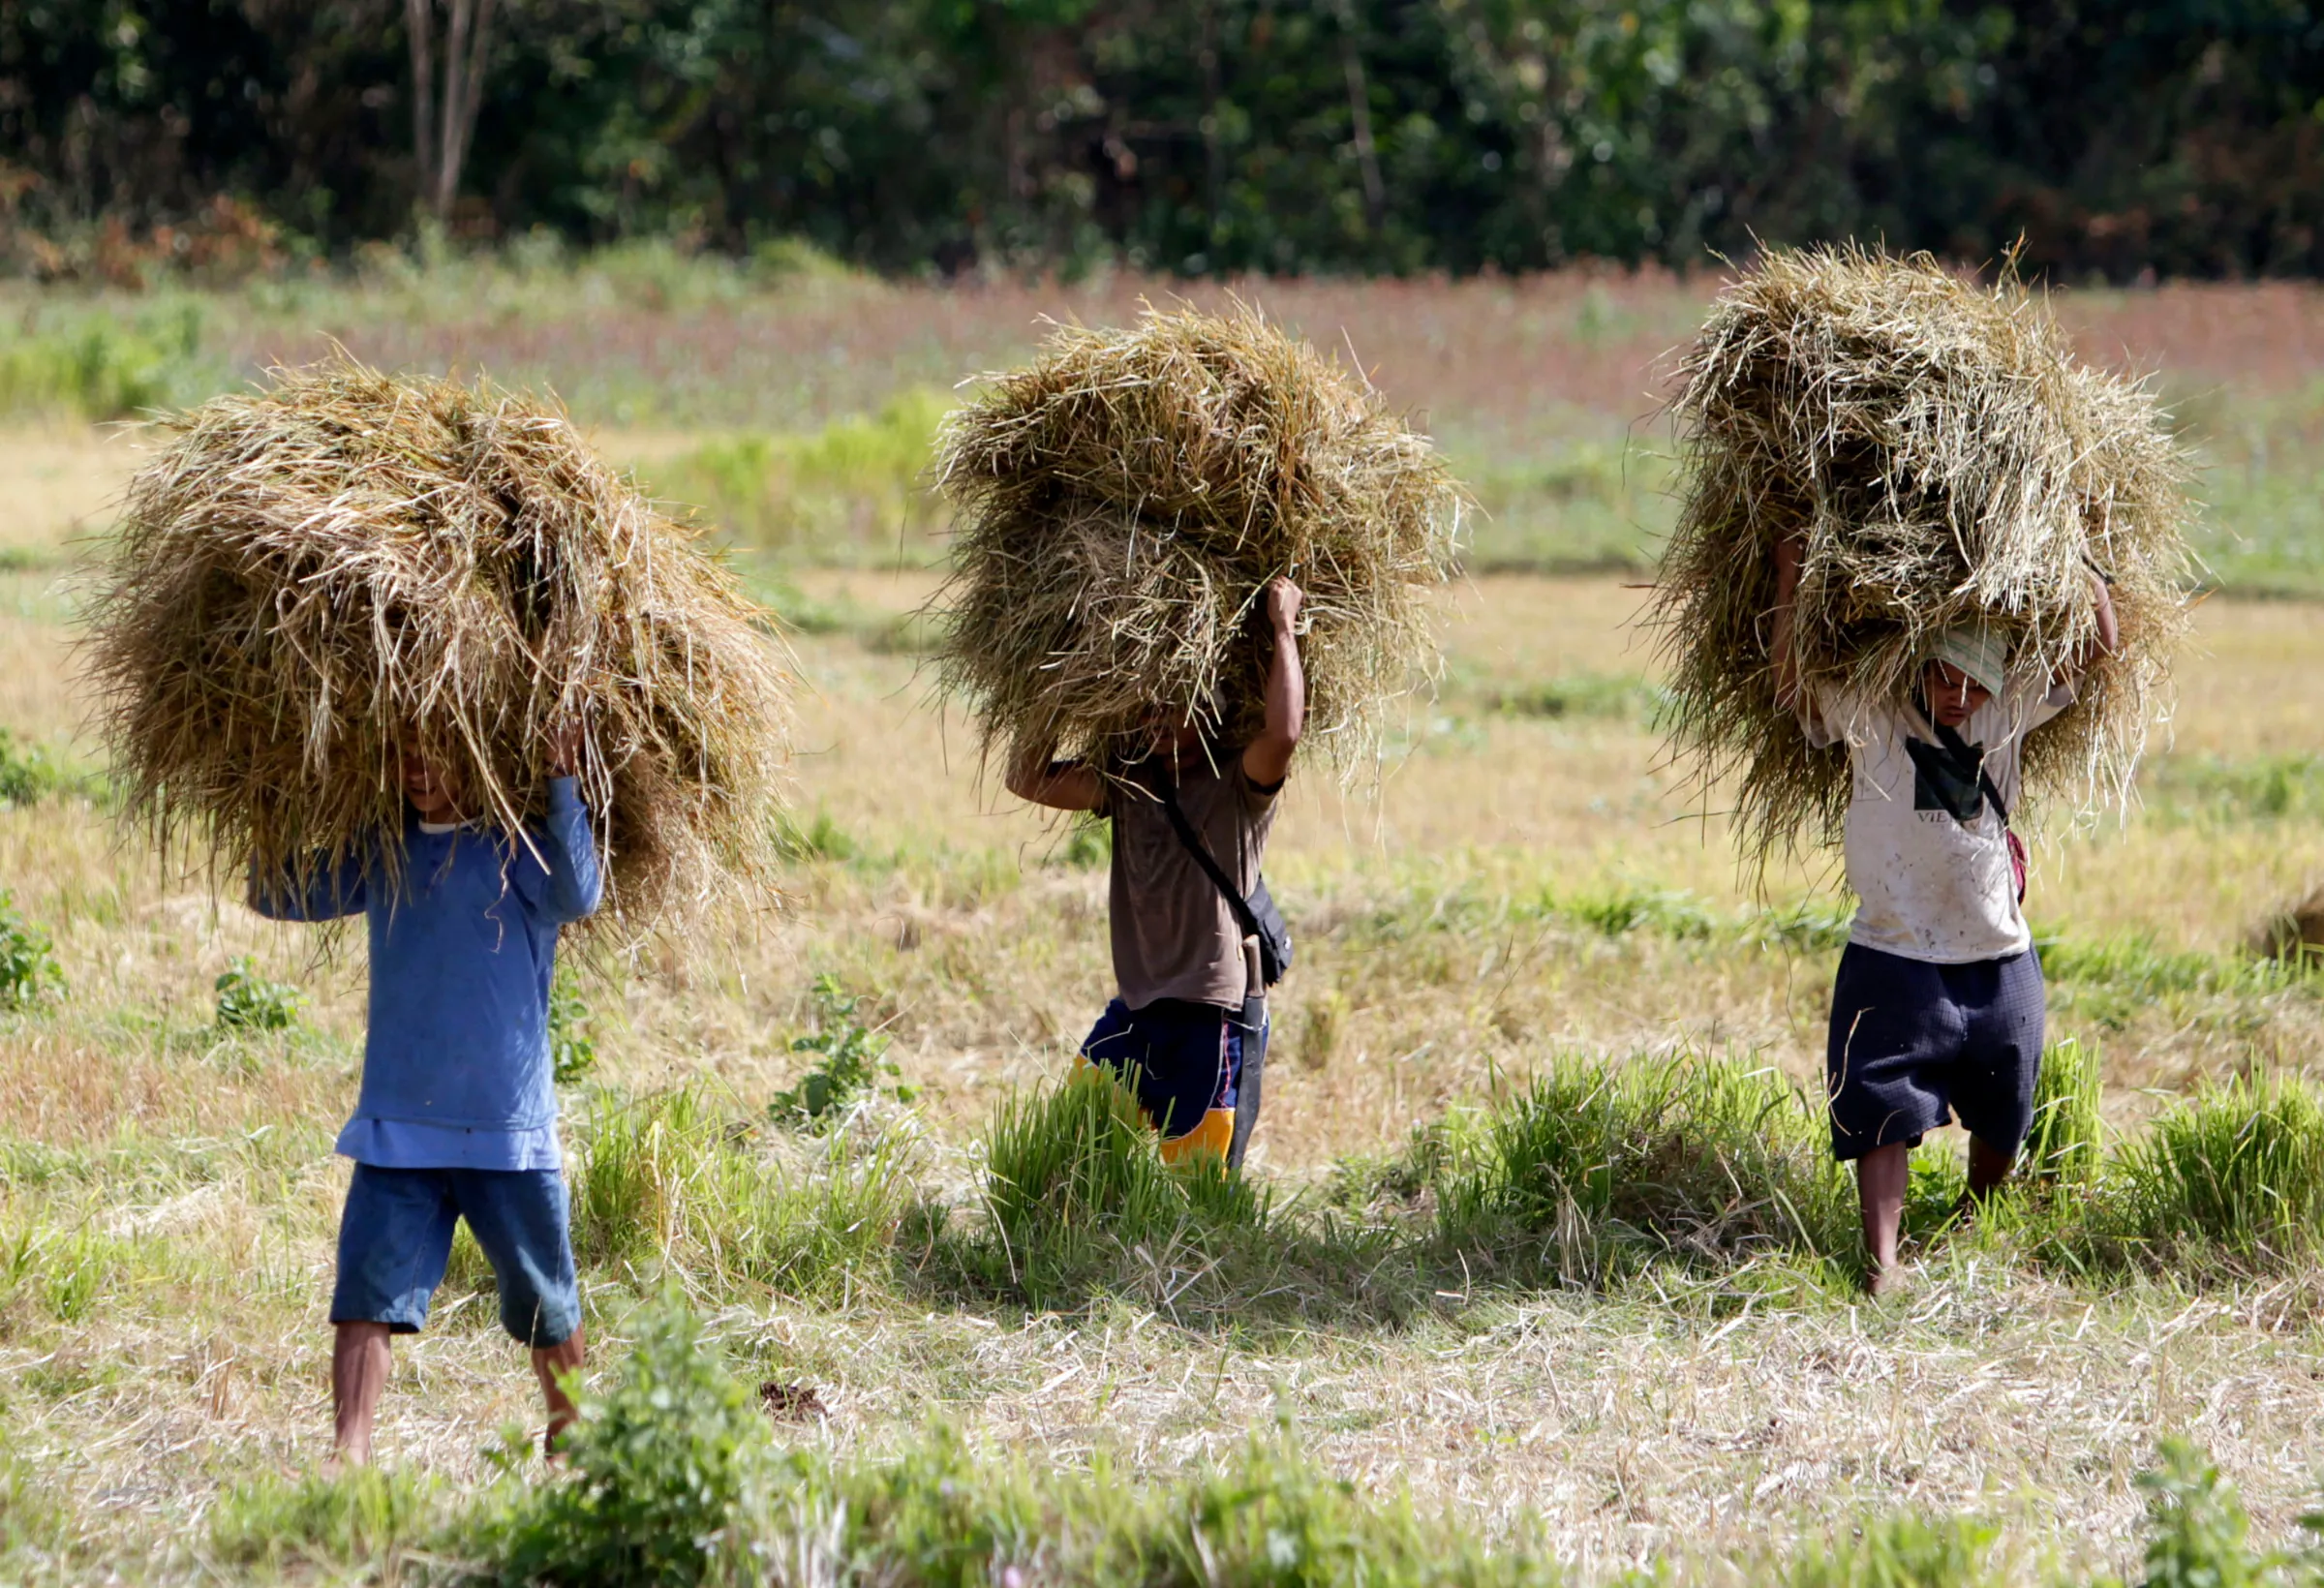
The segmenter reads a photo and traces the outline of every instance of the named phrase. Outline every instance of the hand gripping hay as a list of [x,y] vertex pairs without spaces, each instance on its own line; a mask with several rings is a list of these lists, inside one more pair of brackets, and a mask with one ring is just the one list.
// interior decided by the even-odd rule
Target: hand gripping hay
[[784,658],[767,621],[724,568],[596,457],[555,405],[479,385],[388,377],[346,359],[274,373],[268,390],[217,399],[170,422],[176,438],[131,484],[89,635],[107,733],[128,804],[168,849],[188,846],[218,867],[287,868],[303,878],[403,824],[394,745],[406,731],[456,780],[473,814],[509,830],[545,809],[547,767],[561,726],[580,724],[575,771],[596,822],[609,889],[595,929],[628,940],[657,926],[685,927],[700,910],[768,878],[784,736]]
[[1147,309],[1134,329],[1058,327],[1038,362],[998,376],[945,422],[936,472],[959,521],[951,579],[935,601],[942,685],[977,712],[986,755],[1055,754],[1106,765],[1136,753],[1157,710],[1231,743],[1245,743],[1264,723],[1263,590],[1279,573],[1304,588],[1302,651],[1311,723],[1346,777],[1375,757],[1380,710],[1437,661],[1424,593],[1450,577],[1465,499],[1426,439],[1388,413],[1376,390],[1240,305],[1224,317]]
[[1773,252],[1723,292],[1678,372],[1684,384],[1672,403],[1686,465],[1679,522],[1662,560],[1654,613],[1671,678],[1667,721],[1674,753],[1693,764],[1701,787],[1729,777],[1744,851],[1762,866],[1774,849],[1838,839],[1850,786],[1846,749],[1811,750],[1794,715],[1777,707],[1768,642],[1775,542],[1789,531],[1805,537],[1795,633],[1803,685],[1845,684],[1880,698],[1908,692],[1929,636],[1963,620],[1985,619],[2009,636],[2014,667],[2057,671],[2095,634],[2090,569],[2110,577],[2122,644],[2082,675],[2075,706],[2029,737],[2024,767],[2028,796],[2086,813],[2125,802],[2150,725],[2163,714],[2171,655],[2187,627],[2185,462],[2145,386],[2079,364],[2045,305],[2009,279],[1987,290],[1956,278],[1924,254],[1903,260],[1852,247]]

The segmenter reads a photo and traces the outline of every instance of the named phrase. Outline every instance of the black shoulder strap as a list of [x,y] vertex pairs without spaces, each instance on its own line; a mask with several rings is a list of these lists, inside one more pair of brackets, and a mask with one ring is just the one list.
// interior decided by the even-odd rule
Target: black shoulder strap
[[1985,768],[1985,753],[1980,748],[1970,746],[1955,729],[1938,719],[1919,691],[1915,690],[1912,701],[1914,707],[1928,723],[1941,746],[1962,766],[1974,765],[1980,789],[1986,799],[1993,805],[2005,828],[2010,822],[2010,811]]
[[1226,901],[1244,936],[1265,936],[1247,901],[1225,874],[1178,805],[1175,785],[1165,783],[1154,790],[1178,840],[1203,870]]

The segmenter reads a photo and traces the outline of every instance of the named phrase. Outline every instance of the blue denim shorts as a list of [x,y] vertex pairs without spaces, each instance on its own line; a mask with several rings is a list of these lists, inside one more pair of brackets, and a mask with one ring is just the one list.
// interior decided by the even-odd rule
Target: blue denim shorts
[[535,1349],[548,1349],[569,1338],[580,1324],[579,1294],[568,1227],[568,1198],[562,1172],[387,1168],[358,1163],[354,1168],[339,1234],[337,1276],[330,1321],[385,1323],[396,1333],[415,1333],[424,1326],[434,1293],[443,1279],[457,1221],[464,1218],[498,1277],[502,1323],[512,1337]]
[[1111,1001],[1081,1047],[1082,1055],[1127,1084],[1133,1080],[1143,1113],[1167,1141],[1194,1132],[1210,1111],[1232,1111],[1236,1105],[1243,1053],[1240,1025],[1221,1007],[1182,1000],[1160,999],[1133,1012],[1118,997]]

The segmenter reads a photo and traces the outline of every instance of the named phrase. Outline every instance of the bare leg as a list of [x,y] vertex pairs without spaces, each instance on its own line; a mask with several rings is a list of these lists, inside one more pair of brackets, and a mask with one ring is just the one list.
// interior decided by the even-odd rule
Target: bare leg
[[1893,1281],[1896,1269],[1898,1240],[1909,1172],[1909,1146],[1899,1143],[1875,1148],[1857,1160],[1862,1227],[1867,1261],[1866,1283],[1873,1296],[1883,1295]]
[[577,1408],[560,1381],[561,1376],[579,1372],[585,1359],[585,1342],[582,1328],[576,1326],[573,1333],[558,1345],[532,1351],[532,1363],[542,1389],[548,1412],[548,1421],[543,1443],[544,1453],[552,1460],[559,1459],[558,1440],[577,1418]]
[[1983,1203],[2008,1178],[2014,1167],[2015,1155],[2003,1153],[1972,1135],[1970,1142],[1967,1185],[1969,1198],[1974,1203]]
[[366,1466],[370,1461],[372,1436],[379,1399],[391,1370],[390,1328],[385,1323],[356,1322],[334,1325],[333,1388],[335,1420],[335,1451],[329,1470]]

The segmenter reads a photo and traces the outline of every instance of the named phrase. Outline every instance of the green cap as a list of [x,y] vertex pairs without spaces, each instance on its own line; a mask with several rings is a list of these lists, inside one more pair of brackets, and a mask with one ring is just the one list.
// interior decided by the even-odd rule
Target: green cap
[[1947,662],[1983,687],[1988,694],[1999,697],[2003,691],[2007,674],[2007,644],[2003,635],[1983,622],[1957,624],[1937,633],[1924,650],[1924,659]]

